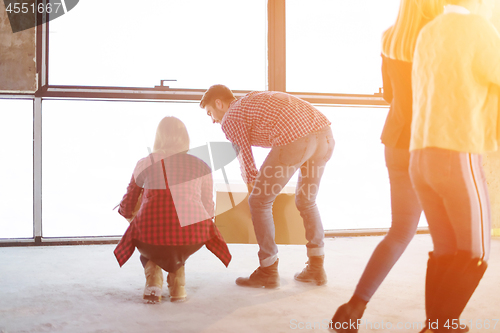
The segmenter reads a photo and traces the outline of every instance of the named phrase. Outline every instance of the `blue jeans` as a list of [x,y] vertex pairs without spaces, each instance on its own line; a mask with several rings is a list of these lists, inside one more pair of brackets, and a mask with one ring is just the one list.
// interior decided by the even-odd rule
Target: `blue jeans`
[[327,161],[331,158],[335,143],[332,133],[331,128],[328,126],[317,132],[314,132],[289,144],[282,146],[273,147],[263,164],[257,176],[253,190],[249,197],[249,205],[257,241],[260,249],[258,254],[261,266],[266,267],[271,265],[276,261],[278,250],[275,240],[275,228],[272,213],[272,207],[274,200],[296,171],[300,169],[299,178],[296,189],[296,205],[304,222],[308,256],[318,256],[324,254],[324,231],[316,202],[320,183]]
[[415,191],[412,186],[409,172],[410,154],[408,149],[402,149],[387,147],[385,149],[385,158],[390,180],[391,201],[392,223],[388,233],[375,249],[359,281],[354,294],[366,301],[370,301],[371,298],[405,250],[414,236],[416,232],[422,209]]

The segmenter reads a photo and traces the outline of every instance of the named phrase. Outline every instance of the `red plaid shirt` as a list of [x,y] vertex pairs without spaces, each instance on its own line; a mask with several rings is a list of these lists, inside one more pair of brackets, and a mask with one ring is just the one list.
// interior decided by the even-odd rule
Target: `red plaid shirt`
[[135,206],[141,193],[143,193],[140,208],[114,252],[121,267],[128,260],[135,250],[133,239],[138,240],[144,243],[156,245],[190,245],[203,243],[227,266],[232,258],[223,237],[213,222],[214,209],[213,194],[213,183],[210,168],[198,158],[187,154],[178,154],[168,157],[152,154],[138,162],[126,192],[120,204],[119,213],[126,218],[132,217]]
[[258,146],[267,148],[286,145],[313,132],[317,131],[331,124],[329,120],[311,104],[292,95],[281,92],[265,91],[263,92],[251,92],[240,99],[232,102],[221,123],[222,129],[229,141],[238,146],[240,150],[238,157],[243,178],[246,183],[250,183],[254,181],[258,173],[250,146]]

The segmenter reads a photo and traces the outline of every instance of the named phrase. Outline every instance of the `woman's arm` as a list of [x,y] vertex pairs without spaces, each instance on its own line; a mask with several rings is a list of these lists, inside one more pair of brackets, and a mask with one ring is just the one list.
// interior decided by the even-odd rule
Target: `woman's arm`
[[144,189],[136,184],[134,176],[132,176],[131,180],[127,188],[127,191],[120,203],[118,213],[124,217],[130,222],[135,216],[140,207],[141,202],[140,198]]

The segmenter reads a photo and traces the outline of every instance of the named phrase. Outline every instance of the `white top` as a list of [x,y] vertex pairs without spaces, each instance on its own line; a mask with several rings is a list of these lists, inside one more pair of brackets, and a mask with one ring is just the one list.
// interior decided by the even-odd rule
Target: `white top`
[[453,13],[462,14],[466,15],[471,13],[468,9],[462,6],[454,5],[446,5],[444,8],[444,14]]

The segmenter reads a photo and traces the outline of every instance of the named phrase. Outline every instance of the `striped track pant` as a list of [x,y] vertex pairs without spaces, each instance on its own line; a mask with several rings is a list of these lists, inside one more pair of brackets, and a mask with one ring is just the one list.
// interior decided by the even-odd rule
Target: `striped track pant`
[[482,155],[466,153],[437,148],[425,148],[411,152],[410,165],[410,173],[412,182],[427,219],[434,246],[434,254],[438,256],[452,254],[459,250],[469,252],[472,257],[487,261],[490,253],[491,225],[491,215],[490,204],[486,180],[482,164]]

